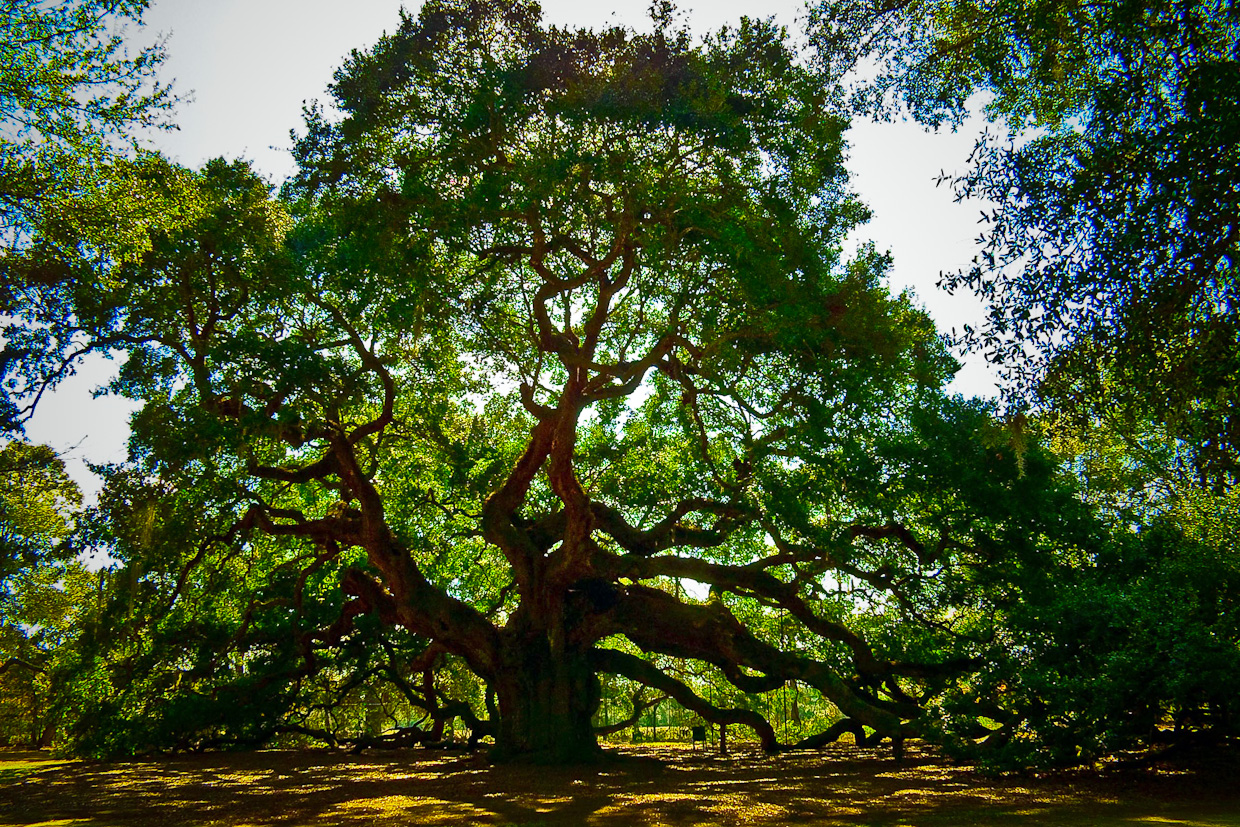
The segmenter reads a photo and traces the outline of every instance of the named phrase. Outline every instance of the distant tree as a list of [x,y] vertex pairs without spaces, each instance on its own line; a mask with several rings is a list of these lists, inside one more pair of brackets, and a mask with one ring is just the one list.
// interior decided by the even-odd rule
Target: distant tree
[[66,472],[63,462],[50,447],[11,440],[0,449],[0,584],[6,584],[23,569],[72,557],[73,553],[62,542],[72,525],[69,515],[81,504],[81,495],[77,486]]
[[1236,266],[1240,235],[1240,6],[1225,0],[1075,3],[1056,0],[935,0],[875,4],[862,1],[820,4],[814,24],[827,71],[837,76],[857,54],[837,48],[844,41],[864,44],[860,52],[878,60],[878,79],[865,85],[859,100],[880,113],[901,102],[923,123],[937,125],[961,116],[974,93],[984,93],[986,115],[1015,134],[1014,142],[986,135],[974,152],[972,169],[955,181],[960,195],[994,203],[986,207],[980,253],[972,269],[943,277],[945,287],[975,289],[992,307],[983,327],[966,329],[961,341],[1001,365],[1025,401],[1044,401],[1086,420],[1119,407],[1132,422],[1151,421],[1192,444],[1201,481],[1227,486],[1240,470],[1240,420],[1235,416],[1240,359],[1240,299]]
[[[970,270],[943,277],[948,289],[972,288],[990,303],[991,313],[979,329],[967,328],[959,340],[1004,367],[1015,404],[1033,406],[1029,427],[1041,430],[1081,483],[1080,497],[1109,526],[1076,554],[1053,558],[1008,584],[1016,598],[997,617],[1002,644],[983,657],[986,666],[964,691],[948,691],[941,706],[948,729],[959,736],[985,707],[992,721],[972,735],[988,746],[984,760],[1007,766],[1088,761],[1109,751],[1223,738],[1237,733],[1239,658],[1235,481],[1240,467],[1240,421],[1236,417],[1240,348],[1237,284],[1240,197],[1240,9],[1232,2],[1173,0],[1168,3],[916,0],[907,3],[820,3],[813,26],[825,74],[836,79],[861,55],[877,60],[877,76],[858,83],[855,104],[886,116],[903,108],[928,126],[955,122],[975,100],[1011,138],[982,137],[969,170],[954,181],[960,196],[986,200],[979,254]],[[977,755],[975,740],[963,739],[954,746]],[[863,44],[851,53],[837,47],[846,42]]]
[[0,711],[0,740],[33,744],[47,743],[56,724],[55,688],[46,676],[55,652],[72,637],[73,622],[85,572],[75,561],[75,553],[65,541],[71,529],[73,514],[81,504],[81,493],[65,471],[63,463],[49,447],[13,441],[0,448]]

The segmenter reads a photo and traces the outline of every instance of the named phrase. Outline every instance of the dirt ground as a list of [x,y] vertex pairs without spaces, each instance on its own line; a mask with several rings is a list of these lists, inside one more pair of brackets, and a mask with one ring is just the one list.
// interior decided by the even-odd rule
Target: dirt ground
[[489,766],[480,755],[412,750],[351,755],[325,751],[280,751],[182,756],[150,761],[103,762],[54,760],[47,753],[0,751],[0,827],[111,827],[116,824],[167,827],[322,825],[329,827],[467,824],[548,827],[555,825],[873,825],[904,827],[944,825],[1148,825],[1240,826],[1240,761],[1215,762],[1195,771],[1171,768],[990,778],[914,747],[898,768],[887,752],[837,744],[821,752],[768,757],[746,750],[727,756],[670,745],[619,747],[624,760],[588,768]]

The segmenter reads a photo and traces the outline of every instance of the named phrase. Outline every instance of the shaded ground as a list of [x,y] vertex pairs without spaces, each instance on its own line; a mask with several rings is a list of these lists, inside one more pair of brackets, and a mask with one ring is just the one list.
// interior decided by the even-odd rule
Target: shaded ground
[[766,757],[749,752],[723,757],[674,745],[622,748],[633,760],[596,768],[490,767],[478,756],[413,750],[348,756],[332,752],[263,751],[122,762],[56,761],[44,753],[0,752],[0,826],[110,827],[114,825],[156,825],[160,827],[319,825],[334,827],[410,824],[469,824],[547,827],[554,825],[875,825],[914,827],[942,825],[1116,825],[1177,824],[1197,827],[1240,826],[1240,764],[1216,762],[1197,772],[1168,769],[993,779],[912,748],[904,765],[896,768],[887,752],[837,745],[818,753]]

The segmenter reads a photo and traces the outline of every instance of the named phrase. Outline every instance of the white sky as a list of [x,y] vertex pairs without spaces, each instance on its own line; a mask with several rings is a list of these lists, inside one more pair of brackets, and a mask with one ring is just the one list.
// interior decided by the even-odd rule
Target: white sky
[[[169,57],[162,74],[181,96],[193,96],[176,114],[179,131],[157,135],[155,145],[178,162],[194,168],[211,157],[247,158],[276,184],[291,171],[289,130],[301,127],[302,102],[325,98],[332,73],[352,49],[364,49],[398,25],[398,0],[154,0],[139,38],[166,35]],[[933,184],[940,171],[962,171],[981,123],[969,122],[958,133],[928,134],[908,123],[876,124],[857,122],[850,132],[850,167],[855,187],[874,212],[874,219],[861,229],[858,240],[871,240],[894,254],[893,290],[912,288],[943,331],[980,318],[980,303],[972,296],[949,296],[934,287],[940,272],[966,267],[972,256],[979,205],[954,203],[949,189]],[[108,378],[110,364],[101,359],[87,365],[44,403],[26,431],[29,438],[68,453],[70,469],[91,495],[98,487],[83,463],[122,461],[128,417],[134,404],[118,398],[92,398],[91,391]],[[692,32],[706,32],[739,20],[742,14],[773,16],[794,32],[802,0],[767,0],[760,4],[721,0],[685,0],[683,12]],[[646,29],[648,0],[614,0],[608,3],[544,0],[544,19],[556,24],[591,27],[615,23]],[[957,377],[951,389],[970,395],[992,395],[993,376],[981,360],[973,357]]]

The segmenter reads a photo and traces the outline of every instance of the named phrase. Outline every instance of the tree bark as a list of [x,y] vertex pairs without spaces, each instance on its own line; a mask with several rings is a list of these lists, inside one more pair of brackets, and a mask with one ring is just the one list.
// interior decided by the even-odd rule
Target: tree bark
[[504,646],[502,654],[503,665],[497,672],[493,683],[499,707],[499,716],[493,760],[538,763],[576,763],[597,761],[602,755],[591,720],[599,704],[600,689],[597,677],[586,651],[557,651],[548,635],[540,634],[515,645]]

